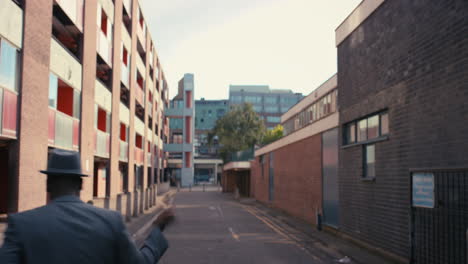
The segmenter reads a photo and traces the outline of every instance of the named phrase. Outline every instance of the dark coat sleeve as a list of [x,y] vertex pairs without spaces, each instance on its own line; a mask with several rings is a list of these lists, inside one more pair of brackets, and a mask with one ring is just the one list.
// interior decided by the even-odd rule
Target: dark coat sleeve
[[138,250],[126,228],[120,215],[119,214],[118,235],[117,242],[118,250],[117,263],[138,263],[153,264],[158,262],[168,248],[168,243],[161,231],[157,228],[154,228],[146,240],[142,248]]
[[23,252],[21,243],[20,242],[19,234],[13,217],[10,216],[8,219],[8,225],[7,229],[5,233],[4,243],[0,250],[0,263],[5,264],[12,264],[21,263],[22,256]]

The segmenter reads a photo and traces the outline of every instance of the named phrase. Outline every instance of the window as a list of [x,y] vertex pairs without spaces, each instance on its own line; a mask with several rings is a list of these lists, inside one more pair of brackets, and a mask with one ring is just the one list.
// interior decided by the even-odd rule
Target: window
[[377,139],[388,134],[389,132],[389,121],[387,112],[383,112],[360,120],[354,121],[349,123],[344,126],[344,140],[345,144],[350,144],[362,142],[365,142],[369,140]]
[[14,91],[18,91],[19,77],[19,51],[15,47],[11,45],[6,41],[2,39],[0,42],[0,86]]
[[367,133],[368,139],[373,139],[378,137],[379,135],[379,118],[378,114],[367,119],[368,120],[367,127],[368,125]]
[[262,98],[259,96],[245,96],[245,102],[252,103],[260,103],[262,102]]
[[364,160],[363,169],[364,169],[363,173],[363,177],[366,178],[371,179],[375,178],[375,145],[373,144],[371,145],[364,145],[364,156],[363,154]]
[[124,65],[127,66],[128,66],[128,52],[124,45],[122,45],[122,60]]
[[383,113],[385,114],[380,115],[380,134],[383,135],[387,135],[389,132],[389,126],[388,113]]
[[367,140],[367,119],[365,119],[358,122],[358,132],[357,137],[358,135],[358,141],[363,141]]
[[270,96],[266,97],[265,98],[265,103],[270,104],[277,104],[278,102],[277,97],[273,97]]
[[79,90],[75,89],[64,82],[51,73],[49,79],[49,106],[71,117],[80,118],[81,102],[81,93]]
[[346,126],[346,135],[347,143],[355,143],[356,141],[356,125],[355,123],[351,123]]
[[263,112],[263,107],[258,105],[254,105],[253,108],[255,112]]
[[276,104],[276,106],[266,106],[265,108],[265,112],[270,113],[279,113],[279,108]]
[[277,123],[281,122],[281,117],[275,116],[267,116],[267,122]]

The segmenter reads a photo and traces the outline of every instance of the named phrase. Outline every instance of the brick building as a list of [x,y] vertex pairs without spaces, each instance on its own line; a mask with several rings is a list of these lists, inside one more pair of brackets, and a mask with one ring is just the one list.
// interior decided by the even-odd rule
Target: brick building
[[[340,230],[358,240],[390,254],[406,263],[467,263],[468,199],[468,121],[468,2],[461,0],[433,1],[429,0],[412,1],[397,0],[364,0],[336,30],[336,42],[338,50],[338,72],[340,116],[340,141],[339,162],[340,196]],[[427,205],[420,207],[418,183],[411,180],[421,176],[430,183],[425,193]]]
[[168,87],[160,65],[153,41],[148,31],[138,0],[99,0],[95,1],[73,0],[0,0],[0,214],[22,211],[43,205],[47,202],[45,187],[46,177],[37,171],[47,167],[48,149],[57,148],[80,151],[84,172],[91,176],[85,179],[81,198],[85,201],[94,200],[95,205],[118,210],[128,217],[136,215],[155,204],[156,187],[167,163],[163,148],[163,144],[168,135],[168,121],[163,113],[168,104]]
[[337,172],[338,162],[338,110],[336,102],[337,94],[337,79],[336,74],[281,116],[281,122],[285,129],[285,136],[278,140],[255,151],[255,158],[251,163],[251,180],[250,189],[251,195],[258,200],[272,205],[316,225],[318,215],[323,216],[324,223],[334,227],[338,226],[338,176]]

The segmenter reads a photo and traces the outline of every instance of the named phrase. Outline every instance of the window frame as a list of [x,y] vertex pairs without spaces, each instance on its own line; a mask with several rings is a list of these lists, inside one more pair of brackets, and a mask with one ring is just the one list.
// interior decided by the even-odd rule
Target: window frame
[[[343,141],[342,147],[349,147],[357,145],[368,144],[375,142],[386,140],[388,139],[390,133],[389,124],[389,114],[388,110],[382,110],[384,111],[377,112],[366,116],[362,118],[358,119],[345,123],[342,127],[344,131],[342,135]],[[368,120],[375,117],[378,116],[378,126],[377,130],[378,136],[371,138],[369,138],[369,131]],[[359,132],[360,134],[359,123],[365,121],[366,121],[366,138],[360,141]],[[348,129],[351,125],[355,125],[355,140],[351,142],[349,136]],[[387,132],[382,134],[382,116],[387,115]]]
[[9,87],[0,83],[0,89],[3,88],[16,93],[19,94],[20,90],[21,74],[21,49],[11,42],[4,38],[3,39],[0,35],[0,65],[2,61],[2,49],[4,44],[8,45],[10,49],[11,48],[15,50],[15,59],[14,78],[14,82],[13,87]]

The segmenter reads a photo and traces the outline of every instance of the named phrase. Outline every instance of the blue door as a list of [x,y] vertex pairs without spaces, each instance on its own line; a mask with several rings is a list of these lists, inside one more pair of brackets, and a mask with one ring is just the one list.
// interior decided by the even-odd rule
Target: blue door
[[322,133],[322,166],[323,170],[322,174],[323,180],[323,219],[324,223],[333,226],[338,227],[339,223],[339,215],[338,176],[338,128]]

